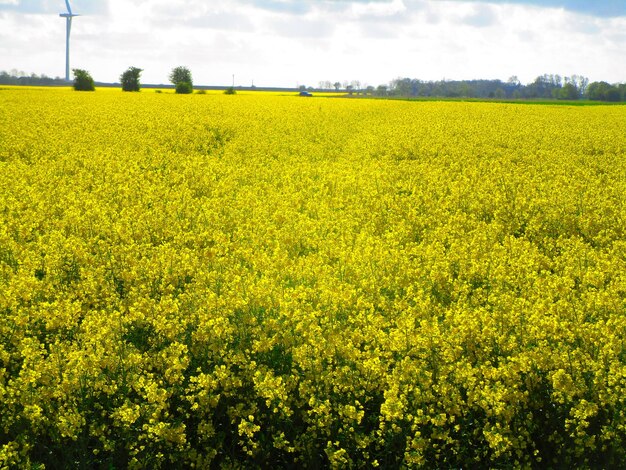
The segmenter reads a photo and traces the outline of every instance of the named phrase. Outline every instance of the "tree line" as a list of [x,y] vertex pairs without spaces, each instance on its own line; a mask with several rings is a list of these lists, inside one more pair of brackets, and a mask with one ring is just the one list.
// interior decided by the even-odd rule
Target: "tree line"
[[[189,94],[193,92],[193,81],[191,71],[186,67],[180,66],[173,69],[169,76],[169,80],[175,87],[176,94]],[[131,66],[121,74],[120,79],[122,90],[128,92],[138,92],[141,88],[141,74],[143,70],[137,67]],[[78,91],[95,91],[95,83],[89,72],[82,69],[73,69],[74,79],[74,89]]]
[[[350,82],[336,82],[324,81],[319,83],[318,90],[332,90],[353,95],[367,95],[385,97],[432,97],[494,99],[544,99],[573,100],[586,99],[595,101],[618,102],[626,102],[626,83],[611,84],[605,81],[589,83],[589,79],[580,75],[565,76],[546,74],[537,77],[533,82],[523,85],[515,75],[506,81],[496,80],[450,80],[430,81],[408,78],[397,78],[387,85],[371,86],[363,85],[357,80]],[[12,69],[12,72],[0,71],[0,84],[10,85],[53,86],[66,85],[65,81],[58,77],[54,78],[35,74],[27,75]],[[193,83],[191,71],[187,67],[179,66],[170,71],[169,79],[179,94],[193,93]],[[141,86],[140,79],[142,68],[130,67],[119,77],[123,91],[139,91]],[[74,69],[74,88],[78,90],[95,90],[93,78],[86,70]],[[226,92],[230,94],[236,93],[231,86]],[[302,85],[300,89],[308,89]]]
[[[595,101],[620,102],[626,102],[626,83],[610,84],[604,81],[589,83],[589,79],[580,75],[565,76],[544,74],[538,77],[531,83],[523,85],[515,75],[505,82],[500,80],[454,80],[426,81],[408,78],[397,78],[387,85],[360,87],[360,83],[356,81],[346,85],[344,89],[351,94],[398,97],[436,97],[459,98],[498,99],[539,99],[572,100],[586,99]],[[335,89],[341,84],[337,82],[332,85]]]
[[65,80],[59,77],[54,78],[46,76],[45,74],[39,75],[33,73],[29,75],[22,71],[18,71],[14,69],[9,72],[5,71],[0,71],[0,84],[5,85],[14,85],[37,86],[58,86],[66,84]]
[[[0,72],[0,84],[8,85],[55,86],[67,85],[66,81],[60,77],[52,78],[42,75],[39,76],[35,74],[28,76],[22,72],[12,70],[11,73],[3,71]],[[180,66],[173,69],[169,76],[169,80],[174,85],[176,93],[185,94],[193,93],[193,81],[191,71],[186,67]],[[120,83],[123,91],[134,92],[140,91],[141,85],[141,73],[143,70],[137,67],[131,66],[120,75]],[[94,80],[89,72],[83,69],[74,68],[73,70],[73,86],[76,91],[95,91],[95,84]]]

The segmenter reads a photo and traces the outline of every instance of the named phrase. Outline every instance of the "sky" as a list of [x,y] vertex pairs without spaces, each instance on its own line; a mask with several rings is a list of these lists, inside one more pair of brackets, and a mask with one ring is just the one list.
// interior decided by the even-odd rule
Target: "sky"
[[[71,67],[88,70],[96,81],[115,82],[130,65],[143,68],[142,83],[167,84],[169,72],[178,65],[190,68],[196,85],[241,86],[318,86],[320,82],[359,82],[361,86],[387,84],[398,76],[425,80],[502,79],[517,76],[522,83],[530,83],[540,74],[583,75],[593,81],[626,82],[626,0],[218,0],[72,0],[72,12],[82,15],[74,19],[71,34]],[[66,11],[65,0],[0,0],[0,70],[60,76],[65,76],[65,20],[58,15]]]

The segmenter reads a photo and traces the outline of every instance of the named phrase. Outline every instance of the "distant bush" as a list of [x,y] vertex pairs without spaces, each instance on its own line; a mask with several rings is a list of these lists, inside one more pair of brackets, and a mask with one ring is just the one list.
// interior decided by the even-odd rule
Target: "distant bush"
[[122,91],[137,92],[140,90],[140,76],[142,69],[135,67],[129,67],[120,77],[120,81],[122,85]]
[[170,74],[169,79],[171,83],[175,85],[176,89],[176,93],[181,94],[189,94],[193,92],[193,83],[192,76],[190,70],[186,67],[180,66],[173,69]]
[[190,82],[180,82],[176,84],[175,92],[178,94],[190,94],[193,92],[193,88]]
[[95,91],[95,86],[94,81],[90,74],[86,71],[81,69],[73,69],[74,79],[74,90],[79,91]]
[[235,95],[236,93],[236,91],[233,86],[229,87],[224,91],[224,94],[229,95]]
[[204,95],[206,94],[206,90],[202,89],[197,91],[196,90],[196,94]]

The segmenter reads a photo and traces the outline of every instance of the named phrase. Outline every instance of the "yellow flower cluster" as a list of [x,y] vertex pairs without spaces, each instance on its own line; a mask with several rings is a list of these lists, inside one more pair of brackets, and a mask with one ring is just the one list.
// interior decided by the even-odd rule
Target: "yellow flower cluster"
[[315,99],[261,94],[180,96],[146,91],[135,95],[105,90],[86,95],[63,89],[0,89],[0,468],[111,468],[328,467],[337,468],[464,467],[615,467],[626,460],[626,110],[623,106],[553,106],[482,103]]

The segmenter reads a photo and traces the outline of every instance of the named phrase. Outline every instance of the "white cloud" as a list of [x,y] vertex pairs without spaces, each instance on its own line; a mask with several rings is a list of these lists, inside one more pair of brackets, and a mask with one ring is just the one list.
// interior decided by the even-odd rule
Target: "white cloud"
[[[316,85],[320,80],[341,81],[357,80],[374,85],[402,76],[426,79],[507,78],[514,74],[527,83],[542,73],[577,74],[587,75],[591,80],[626,81],[622,57],[626,44],[626,17],[591,15],[587,12],[577,13],[561,7],[548,8],[521,2],[417,0],[343,1],[337,0],[230,0],[209,3],[201,0],[112,0],[97,2],[73,0],[73,10],[84,15],[75,19],[72,32],[72,65],[88,69],[97,80],[115,81],[126,67],[135,65],[145,69],[142,78],[145,83],[164,83],[173,66],[186,65],[192,70],[196,83],[229,85],[234,73],[238,84],[293,86],[300,84]],[[65,24],[57,14],[64,9],[64,1],[35,0],[27,2],[0,0],[0,70],[16,69],[56,76],[64,72]]]

